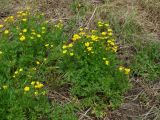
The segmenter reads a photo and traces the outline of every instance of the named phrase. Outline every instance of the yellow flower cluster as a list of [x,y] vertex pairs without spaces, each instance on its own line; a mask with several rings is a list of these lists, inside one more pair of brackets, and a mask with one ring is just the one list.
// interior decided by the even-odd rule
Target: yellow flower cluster
[[41,89],[40,88],[44,87],[44,85],[38,81],[32,81],[31,84],[32,85],[37,89]]
[[6,18],[5,17],[4,22],[13,22],[14,20],[14,16],[10,16]]
[[13,77],[14,78],[19,74],[22,72],[23,72],[23,68],[19,68],[21,69],[15,71]]
[[115,40],[114,39],[110,39],[107,41],[107,45],[106,50],[112,50],[113,52],[117,52],[118,47],[115,43]]
[[126,68],[122,66],[120,66],[119,69],[119,71],[123,71],[127,76],[129,74],[131,70],[128,68]]
[[[24,87],[24,91],[25,93],[30,91],[30,89],[34,87],[36,90],[35,89],[34,94],[36,97],[39,93],[39,90],[44,87],[44,85],[38,81],[32,81],[31,84],[33,86],[26,86]],[[43,90],[42,95],[45,95],[47,93],[44,91]]]
[[81,36],[77,34],[74,34],[72,40],[75,41],[82,38],[81,37]]

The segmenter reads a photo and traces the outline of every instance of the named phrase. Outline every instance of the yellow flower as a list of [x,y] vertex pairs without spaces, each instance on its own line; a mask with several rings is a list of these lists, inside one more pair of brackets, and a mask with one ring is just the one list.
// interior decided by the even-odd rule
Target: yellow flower
[[3,28],[3,26],[4,25],[0,24],[0,28]]
[[71,54],[70,52],[70,56],[73,56],[74,55],[73,51]]
[[38,94],[38,92],[36,91],[34,93],[36,97]]
[[125,68],[123,66],[119,66],[119,71],[121,71]]
[[109,65],[109,61],[106,60],[105,63],[107,65]]
[[34,31],[30,33],[33,35],[37,35],[36,34]]
[[24,41],[26,39],[25,36],[21,36],[20,39],[20,41]]
[[98,26],[101,27],[103,26],[103,23],[102,22],[98,22]]
[[25,18],[21,20],[24,22],[26,22],[28,20]]
[[23,70],[23,68],[20,68],[19,71],[22,72]]
[[46,91],[44,91],[43,90],[42,95],[46,95]]
[[0,55],[4,52],[0,51]]
[[42,26],[42,30],[45,30],[47,28],[43,27]]
[[27,29],[23,29],[24,34],[26,31],[27,33]]
[[9,30],[5,30],[4,33],[5,34],[9,34]]
[[118,47],[116,46],[115,46],[112,48],[113,52],[117,52]]
[[97,41],[98,37],[99,36],[92,35],[91,38],[93,41]]
[[85,32],[80,32],[79,35],[85,35]]
[[43,87],[44,85],[42,83],[38,82],[36,82],[35,88],[38,88],[39,89]]
[[72,40],[75,41],[79,39],[81,39],[81,38],[78,34],[74,34]]
[[85,45],[87,47],[90,45],[89,42],[86,42]]
[[79,28],[80,31],[83,31],[83,28]]
[[22,33],[19,33],[19,35],[22,35]]
[[9,87],[6,85],[1,86],[4,88],[2,89],[7,89]]
[[28,92],[30,89],[30,87],[26,86],[24,89],[25,92]]
[[111,32],[109,32],[108,35],[111,36],[114,34]]
[[37,37],[40,38],[42,36],[39,34],[37,34]]
[[112,29],[108,29],[108,32],[112,32]]
[[38,61],[36,61],[36,64],[39,65],[41,63]]
[[31,85],[35,85],[35,81],[33,81],[32,80]]
[[68,47],[65,45],[64,44],[62,48],[65,49]]
[[129,68],[125,68],[124,70],[125,74],[129,74],[130,73],[130,69]]
[[48,58],[44,58],[44,61],[48,60],[46,59]]
[[15,71],[15,74],[18,74],[18,71]]
[[104,25],[107,27],[109,27],[109,24],[107,23]]
[[67,50],[65,50],[64,49],[63,54],[66,54],[67,52]]
[[101,34],[105,36],[107,33],[108,32],[102,32]]
[[90,51],[92,50],[92,47],[88,47],[87,50]]
[[33,35],[32,37],[31,35],[30,39],[34,39]]
[[71,48],[72,46],[73,48],[73,44],[71,43],[67,46]]
[[45,47],[48,47],[49,45],[50,44],[45,44]]

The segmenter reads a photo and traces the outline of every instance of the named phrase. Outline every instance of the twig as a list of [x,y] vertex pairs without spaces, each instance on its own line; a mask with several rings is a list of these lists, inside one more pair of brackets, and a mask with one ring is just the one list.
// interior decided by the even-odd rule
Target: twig
[[92,109],[90,108],[83,114],[82,115],[79,120],[83,119],[83,117],[85,117],[87,113]]
[[88,28],[90,23],[94,16],[97,9],[97,6],[96,6],[93,12],[91,17],[90,18],[86,27]]

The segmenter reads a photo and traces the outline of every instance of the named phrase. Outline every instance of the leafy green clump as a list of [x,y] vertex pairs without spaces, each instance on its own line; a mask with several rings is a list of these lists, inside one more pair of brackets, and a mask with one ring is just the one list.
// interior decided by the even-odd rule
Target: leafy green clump
[[91,30],[88,34],[86,29],[81,28],[79,33],[73,35],[72,40],[68,42],[63,45],[63,60],[61,63],[61,68],[67,73],[68,77],[67,82],[71,82],[72,86],[70,90],[73,96],[75,96],[81,101],[83,108],[90,107],[99,109],[103,109],[107,108],[106,105],[110,108],[114,108],[118,107],[121,103],[123,94],[129,87],[128,75],[131,69],[121,66],[122,62],[117,58],[117,51],[118,47],[114,38],[113,32],[108,23],[98,22],[98,30]]
[[61,44],[63,39],[62,30],[63,32],[63,25],[60,21],[57,25],[50,25],[45,19],[42,15],[33,15],[28,11],[20,11],[14,16],[10,16],[4,19],[4,23],[0,25],[0,85],[0,98],[1,102],[0,109],[0,115],[4,120],[9,119],[36,119],[45,117],[49,113],[50,107],[46,95],[47,91],[46,86],[49,80],[47,77],[52,73],[54,69],[53,67],[56,63],[59,56],[57,53],[58,49],[57,45]]

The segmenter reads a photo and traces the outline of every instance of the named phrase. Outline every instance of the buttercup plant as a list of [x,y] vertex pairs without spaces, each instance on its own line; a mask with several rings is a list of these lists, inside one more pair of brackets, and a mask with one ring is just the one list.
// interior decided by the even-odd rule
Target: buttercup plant
[[[113,35],[113,31],[108,23],[98,22],[98,28],[89,32],[84,28],[80,28],[79,32],[73,35],[72,42],[68,43],[68,42],[64,44],[62,48],[63,58],[61,65],[62,70],[68,73],[68,77],[67,82],[71,82],[72,86],[70,90],[72,95],[77,97],[81,102],[83,107],[92,107],[95,112],[97,108],[103,110],[107,108],[113,108],[113,109],[117,107],[121,104],[122,100],[122,96],[125,91],[129,88],[128,74],[130,73],[130,69],[121,66],[122,62],[117,58],[117,53],[118,47],[115,40]],[[96,113],[94,114],[104,115],[102,114]]]

